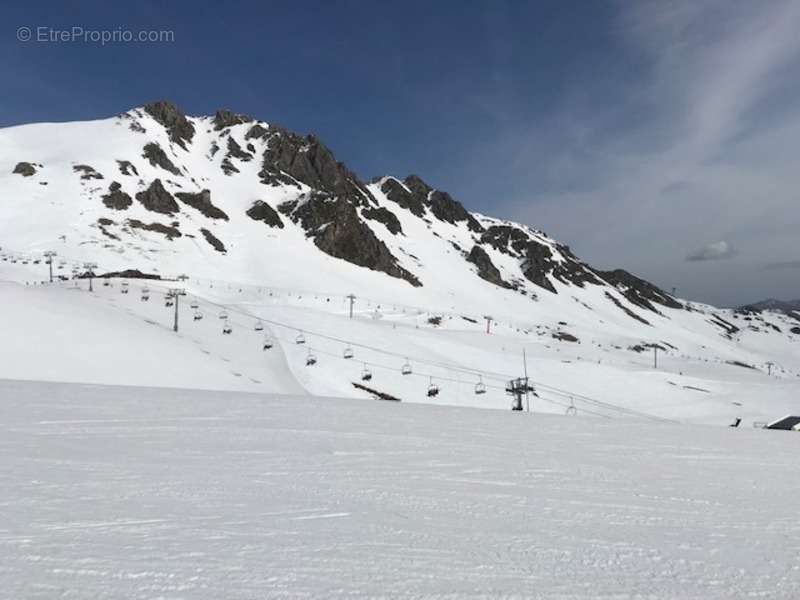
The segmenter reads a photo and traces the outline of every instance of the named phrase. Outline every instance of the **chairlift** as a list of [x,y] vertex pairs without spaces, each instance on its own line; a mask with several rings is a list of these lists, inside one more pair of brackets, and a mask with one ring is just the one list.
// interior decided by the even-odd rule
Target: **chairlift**
[[406,362],[402,365],[401,370],[401,374],[404,375],[408,375],[412,374],[412,369],[411,365],[406,358]]
[[372,378],[372,373],[367,367],[365,362],[364,365],[363,369],[361,373],[361,380],[364,381],[370,381]]
[[146,287],[144,287],[141,292],[141,301],[149,301],[149,289]]
[[265,351],[270,349],[273,347],[274,343],[273,339],[268,335],[268,334],[264,336],[264,342],[263,340],[262,350]]
[[349,345],[344,349],[343,354],[343,358],[346,359],[352,359],[354,355],[354,351]]
[[103,283],[103,287],[110,287],[111,285],[111,283],[107,280],[106,279]]
[[299,345],[307,343],[306,342],[305,337],[302,331],[300,332],[299,332],[295,339],[295,343]]
[[311,351],[310,348],[306,359],[306,366],[311,366],[315,364],[316,364],[317,360],[315,356]]
[[219,319],[223,320],[227,320],[228,319],[228,315],[226,311],[224,310],[222,310],[219,314]]
[[198,321],[203,319],[203,314],[198,310],[197,309],[194,313],[193,318],[194,321]]
[[262,322],[259,320],[255,322],[254,329],[256,331],[263,331],[264,327]]
[[122,282],[121,285],[121,290],[120,290],[122,294],[128,294],[129,292],[129,284],[126,282]]
[[173,296],[170,294],[165,294],[165,307],[171,307],[174,305]]
[[228,321],[226,320],[223,326],[222,334],[226,335],[230,335],[232,332],[232,328]]
[[438,395],[439,393],[439,388],[435,383],[434,385],[433,381],[431,376],[427,392],[427,396],[430,397],[434,397]]
[[190,303],[190,307],[192,310],[196,310],[199,309],[199,303],[195,300]]
[[482,376],[479,376],[479,382],[475,385],[474,392],[477,395],[481,395],[486,393],[486,387],[484,383],[482,381]]

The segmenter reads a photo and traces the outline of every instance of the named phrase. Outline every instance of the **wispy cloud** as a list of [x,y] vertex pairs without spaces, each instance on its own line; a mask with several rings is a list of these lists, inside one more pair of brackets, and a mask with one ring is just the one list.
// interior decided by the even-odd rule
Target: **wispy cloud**
[[770,262],[765,265],[767,269],[775,270],[790,269],[800,269],[800,260],[792,260],[790,261],[786,261]]
[[685,259],[689,261],[703,261],[727,259],[733,257],[736,253],[732,246],[725,241],[719,241],[710,243],[699,249],[689,254]]

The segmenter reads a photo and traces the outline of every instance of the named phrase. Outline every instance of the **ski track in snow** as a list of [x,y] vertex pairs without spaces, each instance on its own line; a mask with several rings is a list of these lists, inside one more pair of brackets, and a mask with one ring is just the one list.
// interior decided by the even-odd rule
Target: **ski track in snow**
[[614,421],[371,401],[89,385],[0,381],[0,596],[10,598],[279,598],[647,598],[651,599],[796,598],[800,595],[800,530],[793,499],[799,497],[795,435],[791,433]]

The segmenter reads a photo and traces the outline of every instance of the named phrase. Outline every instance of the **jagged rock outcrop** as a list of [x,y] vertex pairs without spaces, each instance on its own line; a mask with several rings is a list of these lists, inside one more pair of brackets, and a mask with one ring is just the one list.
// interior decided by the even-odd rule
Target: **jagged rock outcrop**
[[121,184],[115,181],[110,184],[108,193],[104,194],[102,197],[103,204],[107,207],[116,210],[126,210],[131,206],[133,201],[129,195],[121,190]]
[[125,224],[131,228],[154,232],[162,234],[169,240],[182,237],[181,232],[176,227],[164,225],[158,222],[146,223],[136,219],[128,219]]
[[138,171],[135,167],[130,161],[126,160],[116,160],[117,164],[122,175],[131,176],[131,174],[138,176]]
[[100,179],[104,178],[102,174],[98,172],[92,167],[88,165],[83,164],[73,165],[73,172],[82,174],[79,176],[83,180]]
[[157,143],[149,143],[144,146],[142,156],[148,160],[152,166],[159,167],[175,175],[180,175],[180,170],[173,164],[164,151]]
[[633,304],[654,312],[659,312],[653,304],[654,303],[670,308],[677,309],[683,308],[683,305],[658,287],[621,269],[610,271],[595,271],[599,276],[614,286]]
[[226,109],[218,109],[212,121],[216,131],[219,131],[225,128],[254,121],[251,117],[244,115],[235,113]]
[[158,101],[144,105],[144,110],[166,129],[169,135],[170,140],[178,145],[185,150],[186,144],[191,142],[195,133],[195,127],[178,108],[172,103],[165,101]]
[[227,214],[212,203],[210,190],[205,189],[200,192],[196,193],[179,192],[174,195],[184,203],[199,211],[207,217],[214,219],[221,219],[226,221],[230,220]]
[[354,204],[367,206],[375,203],[375,199],[360,180],[341,163],[337,161],[328,148],[312,135],[303,137],[276,130],[276,134],[268,137],[267,148],[263,153],[262,170],[258,173],[263,183],[272,185],[281,184],[291,184],[293,180],[304,184],[317,191],[323,191],[333,196],[345,199]]
[[399,220],[396,215],[384,207],[369,207],[362,210],[362,216],[367,219],[377,221],[383,224],[389,232],[395,235],[402,234],[402,227]]
[[511,287],[502,278],[500,271],[493,263],[487,252],[478,245],[474,245],[467,256],[466,260],[471,263],[477,266],[478,270],[478,276],[487,281],[495,285],[506,288]]
[[284,228],[284,225],[277,212],[265,202],[258,200],[245,212],[251,219],[263,222],[271,227]]
[[213,235],[209,230],[205,228],[201,228],[200,230],[202,234],[208,243],[218,252],[225,254],[227,251],[225,246],[222,241]]
[[393,277],[402,279],[417,287],[421,285],[417,277],[399,265],[387,247],[359,217],[355,206],[345,198],[333,198],[319,193],[313,194],[297,206],[284,208],[295,222],[300,223],[319,249],[333,257],[340,258],[357,265],[383,272]]
[[381,190],[389,200],[408,210],[417,217],[423,217],[425,213],[425,202],[427,195],[422,195],[413,193],[406,188],[404,184],[391,177],[387,177],[381,186]]
[[18,162],[12,172],[14,174],[19,174],[24,177],[28,177],[32,176],[36,173],[36,169],[32,163],[26,162]]
[[179,206],[174,198],[163,186],[160,179],[155,179],[147,189],[136,194],[136,199],[148,210],[159,213],[166,214],[174,214],[179,212]]
[[504,225],[496,225],[488,227],[481,237],[481,242],[489,245],[499,251],[512,256],[521,257],[525,254],[527,244],[531,241],[531,237],[524,231],[515,227]]

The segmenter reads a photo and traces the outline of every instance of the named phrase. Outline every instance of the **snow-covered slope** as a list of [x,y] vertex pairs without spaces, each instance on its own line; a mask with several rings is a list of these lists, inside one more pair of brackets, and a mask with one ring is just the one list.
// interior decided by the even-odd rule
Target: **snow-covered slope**
[[796,434],[659,424],[635,428],[628,423],[353,400],[0,381],[0,587],[5,598],[190,598],[194,600],[272,598],[502,598],[708,600],[757,597],[788,600],[800,597],[798,523],[793,498],[798,497]]
[[[0,280],[35,283],[46,278],[45,250],[55,251],[54,274],[63,281],[92,267],[98,273],[147,274],[164,279],[148,283],[161,293],[186,274],[183,320],[195,327],[198,348],[228,344],[216,354],[239,365],[234,369],[208,370],[183,352],[190,344],[175,342],[175,365],[169,375],[131,350],[135,364],[122,381],[145,383],[140,373],[153,372],[159,385],[184,385],[190,364],[203,371],[196,385],[239,390],[272,379],[250,352],[261,345],[261,334],[242,351],[240,331],[251,329],[257,317],[269,321],[289,367],[276,363],[274,391],[307,390],[316,394],[366,395],[352,386],[365,368],[374,371],[374,389],[405,399],[507,407],[503,378],[522,375],[522,349],[526,349],[531,378],[560,391],[550,409],[564,411],[583,396],[666,417],[728,422],[737,416],[772,417],[795,395],[800,366],[800,321],[794,314],[740,313],[681,300],[624,271],[600,271],[581,261],[565,246],[536,229],[467,211],[453,198],[413,175],[402,179],[384,176],[365,184],[313,136],[299,136],[277,126],[222,110],[213,117],[187,117],[171,103],[157,102],[110,119],[78,123],[25,125],[0,131]],[[94,304],[137,316],[135,332],[114,313],[107,316],[61,287],[7,287],[4,318],[17,341],[34,328],[64,339],[52,345],[54,358],[78,341],[78,315],[88,314],[120,344],[142,339],[143,347],[161,348],[170,332],[139,331],[144,320],[170,327],[170,311],[138,301],[142,281],[133,279],[130,296],[119,296],[120,280],[111,288],[98,287]],[[70,355],[56,368],[53,361],[13,362],[15,351],[9,344],[4,376],[109,382],[117,375]],[[228,307],[238,332],[221,339],[218,320],[192,323],[189,298]],[[77,303],[56,322],[50,317],[61,302]],[[348,294],[355,294],[355,320],[347,320]],[[311,337],[305,346],[290,343],[301,329]],[[304,367],[310,350],[318,359],[315,371]],[[491,385],[484,396],[471,391],[485,379]],[[411,377],[399,373],[405,361],[416,367]],[[358,356],[344,360],[344,348],[351,344]],[[440,394],[428,397],[425,390],[438,381]],[[492,316],[492,337],[485,336],[486,316]],[[110,347],[100,358],[126,351]],[[32,354],[48,351],[42,345],[29,347]]]

